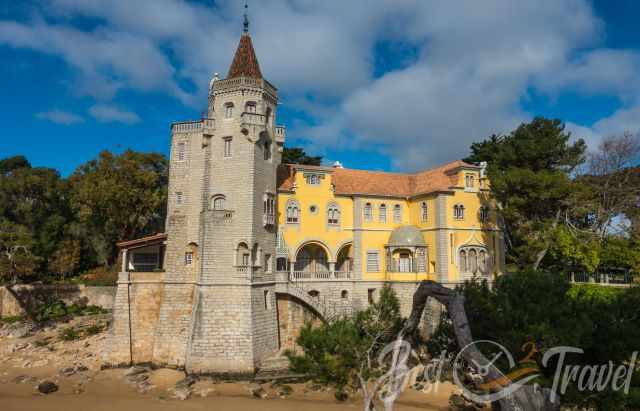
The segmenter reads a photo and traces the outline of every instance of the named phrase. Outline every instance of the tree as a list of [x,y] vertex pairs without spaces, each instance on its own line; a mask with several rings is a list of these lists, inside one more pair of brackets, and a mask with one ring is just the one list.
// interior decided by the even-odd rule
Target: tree
[[36,269],[39,259],[30,252],[34,242],[32,237],[26,227],[12,223],[6,220],[0,220],[0,281],[12,284],[17,283],[19,278],[32,274]]
[[15,170],[22,168],[31,168],[31,165],[27,159],[23,156],[16,156],[3,159],[0,160],[0,175],[6,175],[10,173]]
[[74,240],[68,239],[63,241],[59,244],[58,248],[52,255],[48,265],[50,270],[52,272],[66,276],[73,274],[79,268],[80,262],[81,245],[79,240]]
[[366,309],[351,316],[333,318],[318,326],[308,323],[303,327],[297,340],[298,345],[303,348],[303,355],[297,355],[292,352],[286,352],[293,371],[309,375],[313,380],[321,384],[335,387],[337,399],[345,397],[349,391],[363,390],[366,397],[372,400],[377,390],[370,391],[369,384],[377,377],[383,374],[385,366],[378,361],[378,355],[385,346],[396,338],[397,333],[401,330],[403,321],[400,315],[400,307],[398,298],[389,286],[385,286],[381,291],[379,300]]
[[108,266],[113,263],[117,255],[115,245],[117,241],[134,238],[140,235],[148,234],[162,230],[166,213],[168,174],[168,161],[163,155],[154,153],[141,153],[128,150],[119,156],[107,151],[102,152],[97,160],[93,160],[79,167],[69,179],[70,189],[70,201],[76,223],[72,230],[76,238],[82,238],[92,251],[97,263]]
[[581,189],[571,178],[575,168],[584,162],[586,146],[582,138],[570,144],[571,135],[560,120],[552,120],[536,117],[532,122],[523,124],[507,135],[492,135],[488,140],[471,145],[472,154],[466,161],[478,163],[488,161],[488,173],[491,183],[491,193],[498,205],[509,248],[509,259],[521,267],[539,267],[553,243],[554,234],[571,208],[571,195]]
[[640,134],[635,135],[626,132],[618,136],[609,136],[602,141],[595,152],[590,153],[588,157],[586,174],[580,177],[579,181],[588,186],[592,194],[590,205],[591,210],[590,219],[593,230],[602,241],[610,231],[612,222],[617,217],[627,214],[633,217],[640,203],[640,173],[638,169],[633,167],[640,159]]
[[322,156],[309,156],[305,153],[304,149],[295,147],[290,148],[285,146],[282,155],[282,164],[296,164],[311,165],[320,166],[322,161]]

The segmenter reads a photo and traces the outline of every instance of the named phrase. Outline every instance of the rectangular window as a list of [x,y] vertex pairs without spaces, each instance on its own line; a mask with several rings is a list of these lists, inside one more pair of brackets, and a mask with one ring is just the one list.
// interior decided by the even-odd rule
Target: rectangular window
[[134,271],[139,272],[151,272],[159,267],[159,253],[134,253],[133,255],[132,262],[134,267]]
[[368,251],[367,254],[366,265],[367,263],[367,272],[378,272],[380,271],[379,264],[379,252],[377,251]]
[[250,255],[247,253],[242,255],[242,266],[248,266],[249,264]]
[[272,271],[271,264],[272,264],[271,259],[271,254],[265,254],[264,258],[265,268],[264,266],[265,272],[270,272]]
[[319,185],[321,180],[319,175],[315,174],[307,174],[305,175],[306,181],[306,183],[310,185]]
[[182,192],[177,192],[175,193],[176,203],[178,205],[182,205],[184,202],[184,197]]
[[400,205],[395,205],[394,208],[394,223],[401,223],[402,221],[402,209]]
[[364,208],[364,218],[367,222],[371,221],[373,217],[372,206],[370,203],[367,203]]
[[193,264],[193,253],[191,252],[186,252],[185,255],[185,265],[189,266]]
[[186,158],[186,144],[185,142],[181,142],[177,144],[176,157],[177,161],[184,161]]
[[230,137],[226,137],[228,138],[224,138],[224,150],[223,155],[225,158],[229,158],[232,157],[232,138]]
[[470,189],[474,188],[475,184],[475,180],[474,175],[469,174],[465,176],[465,187]]
[[386,205],[382,204],[379,208],[379,222],[382,223],[386,223],[387,219],[387,212]]

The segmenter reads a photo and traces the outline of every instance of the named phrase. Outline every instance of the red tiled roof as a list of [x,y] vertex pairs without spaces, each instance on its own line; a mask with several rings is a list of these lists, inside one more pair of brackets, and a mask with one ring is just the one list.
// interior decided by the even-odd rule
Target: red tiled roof
[[[477,168],[477,166],[460,161],[455,161],[438,167],[413,174],[394,173],[338,168],[328,169],[331,174],[336,194],[350,195],[354,194],[399,197],[409,197],[422,194],[448,190],[457,183],[456,173],[451,172],[461,167]],[[281,165],[278,170],[278,189],[286,191],[293,189],[295,168],[312,168],[308,166],[290,165]],[[328,168],[318,168],[326,170]]]
[[241,38],[237,50],[227,76],[228,79],[240,77],[249,77],[258,79],[262,79],[262,75],[254,48],[253,47],[251,37],[246,33],[241,36]]

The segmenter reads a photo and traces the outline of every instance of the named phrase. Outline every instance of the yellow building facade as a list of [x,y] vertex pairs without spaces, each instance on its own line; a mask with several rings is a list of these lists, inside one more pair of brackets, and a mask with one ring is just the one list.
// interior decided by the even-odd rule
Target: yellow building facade
[[492,279],[502,272],[504,264],[503,236],[497,224],[495,208],[489,198],[489,184],[484,167],[457,161],[436,168],[413,174],[386,173],[347,169],[340,167],[322,167],[299,165],[285,165],[280,167],[278,182],[278,244],[277,265],[278,271],[288,271],[293,279],[346,279],[372,281],[414,282],[428,279],[445,283],[457,283],[473,277]]

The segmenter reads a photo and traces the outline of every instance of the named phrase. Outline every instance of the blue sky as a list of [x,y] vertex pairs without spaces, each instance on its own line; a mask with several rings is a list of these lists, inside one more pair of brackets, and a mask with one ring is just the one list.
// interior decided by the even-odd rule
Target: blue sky
[[[308,151],[357,169],[417,170],[466,156],[470,143],[493,133],[506,132],[537,115],[562,118],[574,135],[585,138],[593,148],[604,135],[640,130],[640,30],[636,30],[640,2],[629,0],[605,1],[566,0],[530,1],[496,0],[477,1],[371,0],[343,1],[335,0],[251,0],[250,7],[251,31],[264,76],[280,89],[281,99],[277,122],[288,127],[288,146],[304,146]],[[207,85],[214,72],[226,74],[241,31],[242,1],[114,0],[0,0],[0,75],[1,131],[0,157],[24,154],[36,165],[54,167],[66,175],[104,149],[119,151],[129,148],[168,153],[170,122],[198,118],[205,106]]]

